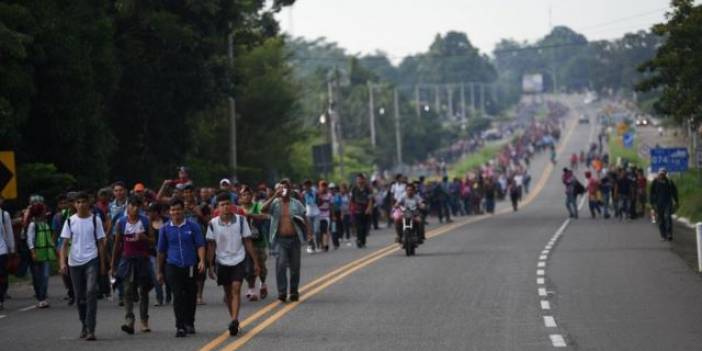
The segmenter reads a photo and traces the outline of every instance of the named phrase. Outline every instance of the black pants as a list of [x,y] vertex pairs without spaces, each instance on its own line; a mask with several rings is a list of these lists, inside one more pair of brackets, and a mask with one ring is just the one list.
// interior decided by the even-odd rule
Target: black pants
[[357,247],[365,247],[366,243],[366,238],[369,230],[370,224],[370,216],[364,213],[356,213],[354,216],[355,220],[357,235]]
[[379,207],[374,206],[372,212],[372,221],[373,229],[375,230],[379,230],[379,220],[381,215]]
[[301,244],[297,236],[288,237],[280,236],[277,239],[278,253],[276,257],[276,277],[279,296],[286,296],[288,292],[288,269],[290,272],[290,294],[295,295],[299,295],[298,287],[300,279],[301,257]]
[[656,206],[656,221],[657,221],[661,237],[664,239],[672,240],[672,233],[673,229],[672,224],[672,206]]
[[195,274],[196,267],[191,267],[181,268],[175,265],[167,264],[165,270],[166,278],[173,292],[173,306],[176,322],[176,329],[183,329],[187,326],[194,327],[196,307],[196,298],[197,288]]

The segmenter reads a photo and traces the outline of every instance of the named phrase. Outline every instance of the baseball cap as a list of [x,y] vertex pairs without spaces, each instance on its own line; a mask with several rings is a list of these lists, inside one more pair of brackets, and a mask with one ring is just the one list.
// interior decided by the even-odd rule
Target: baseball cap
[[227,178],[224,178],[220,180],[219,184],[221,185],[226,184],[231,185],[231,181]]

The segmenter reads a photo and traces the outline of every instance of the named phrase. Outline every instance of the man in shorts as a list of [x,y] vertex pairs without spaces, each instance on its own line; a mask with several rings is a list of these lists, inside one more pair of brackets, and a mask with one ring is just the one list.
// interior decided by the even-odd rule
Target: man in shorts
[[[240,302],[240,293],[242,282],[246,276],[246,267],[245,259],[247,254],[252,257],[256,257],[251,237],[251,231],[245,217],[234,213],[230,209],[232,204],[229,194],[222,193],[217,196],[217,206],[220,211],[220,215],[209,222],[206,237],[208,244],[208,260],[210,264],[209,275],[211,279],[216,279],[218,284],[224,288],[225,302],[229,311],[231,319],[228,329],[231,336],[237,335],[239,330],[239,323],[238,318]],[[254,260],[254,270],[258,276],[260,270],[258,261]],[[215,253],[216,255],[216,267],[215,264]]]

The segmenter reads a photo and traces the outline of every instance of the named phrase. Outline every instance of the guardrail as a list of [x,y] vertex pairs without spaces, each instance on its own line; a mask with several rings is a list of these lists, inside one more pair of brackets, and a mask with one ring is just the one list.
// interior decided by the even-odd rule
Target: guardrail
[[673,223],[673,233],[672,250],[682,258],[688,265],[692,269],[697,272],[702,272],[702,223],[698,223],[693,225],[676,217]]

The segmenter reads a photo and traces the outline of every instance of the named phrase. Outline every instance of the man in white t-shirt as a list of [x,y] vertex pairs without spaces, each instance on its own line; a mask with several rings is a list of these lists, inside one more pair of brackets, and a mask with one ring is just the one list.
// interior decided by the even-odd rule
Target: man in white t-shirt
[[[237,335],[239,328],[238,314],[239,314],[241,284],[246,277],[245,259],[247,252],[250,257],[256,257],[251,237],[251,231],[245,217],[232,213],[231,208],[232,203],[229,194],[223,193],[216,196],[217,206],[221,214],[209,221],[206,237],[208,244],[208,260],[210,264],[209,275],[211,279],[216,279],[218,284],[223,287],[226,304],[230,314],[231,320],[228,327],[231,336]],[[253,260],[256,275],[260,274],[260,267],[257,261]]]
[[67,219],[62,229],[61,236],[64,240],[60,253],[60,268],[63,274],[69,269],[82,327],[80,338],[90,341],[96,340],[95,333],[97,306],[98,274],[105,275],[105,233],[100,217],[92,214],[87,193],[81,192],[75,198],[75,205],[77,213]]
[[405,197],[407,181],[401,174],[398,174],[395,179],[395,181],[392,185],[390,191],[393,197],[393,205],[397,203],[401,199]]

